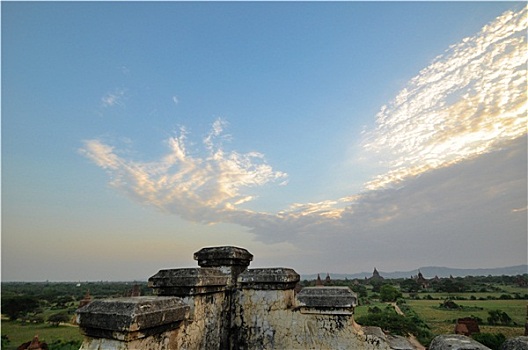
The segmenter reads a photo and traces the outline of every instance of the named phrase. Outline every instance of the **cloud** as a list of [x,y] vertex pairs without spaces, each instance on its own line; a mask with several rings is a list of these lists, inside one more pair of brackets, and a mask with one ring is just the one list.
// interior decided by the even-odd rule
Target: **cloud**
[[296,203],[276,213],[258,212],[244,209],[242,204],[256,199],[243,191],[249,187],[259,187],[276,181],[285,186],[287,176],[266,163],[262,154],[254,152],[244,154],[226,151],[222,144],[232,138],[225,133],[227,122],[219,118],[202,141],[204,149],[201,156],[187,150],[186,131],[182,128],[179,135],[166,141],[169,152],[156,162],[139,162],[121,157],[114,147],[96,139],[86,141],[80,152],[111,174],[111,184],[139,202],[150,205],[192,221],[205,223],[224,222],[245,226],[260,241],[268,243],[288,242],[314,255],[312,261],[305,269],[313,269],[318,264],[328,264],[328,254],[337,259],[354,258],[380,262],[405,263],[413,253],[415,258],[453,266],[460,263],[469,254],[474,261],[488,261],[489,265],[515,263],[526,256],[526,184],[527,66],[528,58],[525,32],[527,28],[527,7],[516,13],[507,12],[485,27],[478,34],[452,46],[409,82],[401,92],[376,115],[376,128],[364,132],[362,159],[382,159],[387,172],[376,176],[366,184],[364,192],[313,203]]
[[402,181],[399,186],[366,191],[353,197],[341,200],[344,208],[338,209],[333,201],[296,205],[275,215],[254,213],[243,218],[233,218],[235,222],[250,227],[258,239],[268,243],[287,242],[294,243],[299,249],[312,252],[311,262],[302,268],[306,271],[316,271],[323,266],[330,269],[335,262],[334,272],[347,270],[344,262],[350,261],[358,265],[375,262],[389,270],[420,266],[408,264],[441,264],[449,266],[466,265],[471,260],[474,265],[485,264],[492,266],[515,264],[526,260],[526,234],[527,230],[526,211],[527,175],[527,144],[526,135],[502,145],[501,149],[449,166],[435,169]]
[[125,96],[125,92],[127,92],[123,89],[117,89],[104,95],[101,99],[102,106],[104,107],[123,106],[124,104],[123,100]]
[[527,12],[526,7],[517,13],[507,12],[485,27],[477,35],[463,39],[461,43],[452,46],[442,55],[410,81],[391,103],[382,107],[377,116],[377,128],[367,133],[363,144],[365,151],[364,158],[382,157],[384,165],[389,167],[390,171],[377,177],[365,185],[367,189],[375,189],[396,183],[410,176],[415,176],[427,171],[452,164],[490,151],[500,146],[504,142],[518,137],[526,133],[527,117],[526,93],[527,89],[527,48],[526,44]]
[[119,189],[138,202],[154,206],[164,211],[179,215],[189,220],[206,223],[219,222],[226,213],[236,211],[241,204],[251,201],[253,197],[242,192],[243,188],[262,186],[269,182],[282,179],[287,176],[284,172],[275,171],[265,161],[263,155],[253,152],[244,154],[233,151],[227,152],[217,140],[222,138],[225,122],[217,120],[208,136],[203,141],[205,151],[203,156],[192,156],[188,153],[186,144],[187,132],[183,127],[178,136],[170,138],[166,142],[169,152],[157,162],[143,162],[126,159],[118,155],[114,148],[97,139],[85,141],[80,152],[100,167],[108,171],[112,179],[110,185]]
[[172,96],[172,100],[175,105],[177,105],[179,102],[179,100],[177,96]]

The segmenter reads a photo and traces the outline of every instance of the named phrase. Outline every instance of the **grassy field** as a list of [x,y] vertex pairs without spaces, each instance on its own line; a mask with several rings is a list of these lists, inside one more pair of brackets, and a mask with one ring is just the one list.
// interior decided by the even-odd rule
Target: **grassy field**
[[368,309],[372,307],[372,308],[376,306],[381,309],[384,310],[387,305],[387,303],[377,302],[372,302],[368,305],[362,305],[355,308],[354,314],[354,318],[356,319],[368,313]]
[[488,311],[493,310],[501,310],[505,312],[519,325],[524,325],[527,312],[528,300],[456,300],[455,303],[462,307],[461,309],[450,310],[439,308],[441,300],[407,300],[406,304],[410,307],[422,318],[428,322],[436,322],[451,321],[457,318],[466,317],[473,315],[484,320],[489,316]]
[[517,325],[510,327],[480,325],[481,332],[496,333],[502,333],[508,337],[524,335],[524,324],[526,319],[528,300],[477,300],[473,301],[467,300],[457,300],[456,303],[462,307],[461,309],[449,310],[439,308],[440,300],[407,300],[406,304],[419,315],[431,328],[434,334],[448,333],[452,333],[454,328],[455,320],[458,318],[474,316],[478,317],[485,321],[489,315],[487,311],[494,310],[501,310],[507,313]]
[[[456,300],[455,302],[464,308],[455,310],[447,310],[438,307],[443,300],[406,300],[406,305],[416,312],[420,318],[426,322],[434,335],[453,333],[455,322],[457,318],[476,316],[486,321],[490,310],[501,310],[507,313],[518,326],[496,326],[480,325],[481,332],[490,333],[502,333],[507,337],[520,336],[524,334],[524,324],[526,321],[528,301],[524,300]],[[375,301],[370,304],[358,306],[355,311],[355,317],[356,319],[368,313],[368,308],[376,306],[383,310],[388,304]]]
[[69,325],[62,325],[58,327],[45,324],[21,324],[21,322],[13,322],[2,319],[1,324],[1,335],[7,335],[10,341],[10,345],[4,349],[7,350],[15,350],[17,347],[25,342],[32,340],[35,335],[39,335],[39,340],[49,343],[55,340],[61,339],[65,341],[75,340],[82,341],[83,338],[80,333],[78,327]]

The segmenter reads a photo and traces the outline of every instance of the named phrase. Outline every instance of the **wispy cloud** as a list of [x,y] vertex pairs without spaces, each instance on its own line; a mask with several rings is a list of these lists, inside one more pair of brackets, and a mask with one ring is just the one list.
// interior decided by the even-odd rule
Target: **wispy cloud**
[[364,144],[367,159],[373,154],[384,159],[384,164],[390,168],[390,172],[380,175],[366,185],[369,190],[396,183],[410,176],[415,176],[429,170],[445,166],[482,154],[499,147],[501,143],[526,134],[527,116],[526,92],[527,88],[527,47],[526,43],[527,9],[525,8],[517,13],[507,12],[492,23],[486,26],[475,36],[466,38],[449,49],[408,83],[407,87],[400,92],[392,102],[382,108],[377,117],[377,128],[367,133]]
[[[111,146],[96,139],[86,141],[81,152],[112,175],[111,184],[141,203],[149,204],[192,221],[207,223],[220,222],[235,223],[246,227],[264,242],[292,242],[317,256],[318,251],[340,255],[350,254],[350,247],[361,246],[354,254],[382,262],[389,252],[405,261],[408,251],[394,252],[393,246],[404,239],[410,249],[420,249],[428,257],[441,262],[454,253],[464,255],[474,242],[485,236],[480,249],[489,257],[495,249],[501,251],[510,249],[508,242],[513,242],[516,256],[525,254],[526,228],[526,195],[527,67],[528,59],[526,39],[527,21],[527,7],[516,13],[507,12],[478,33],[451,47],[413,78],[401,92],[377,114],[377,127],[365,133],[363,159],[382,159],[390,171],[378,175],[365,185],[365,192],[314,203],[297,203],[277,213],[257,212],[243,209],[241,205],[255,198],[243,192],[246,187],[261,186],[275,181],[285,185],[286,174],[275,170],[265,162],[263,155],[255,152],[243,154],[224,150],[223,143],[231,138],[225,134],[226,122],[220,119],[214,123],[210,132],[202,139],[204,150],[202,157],[187,151],[186,130],[181,128],[179,135],[166,141],[169,152],[157,162],[139,162],[124,158]],[[447,251],[441,246],[444,239],[457,239],[458,246]],[[422,237],[428,237],[428,249],[419,243]],[[508,231],[508,240],[496,234]],[[107,103],[116,103],[110,97]]]
[[123,101],[126,93],[125,89],[117,89],[110,92],[109,92],[102,97],[101,99],[101,103],[103,107],[124,106],[124,102]]
[[233,151],[227,152],[216,139],[221,139],[225,122],[217,120],[208,136],[203,141],[205,151],[203,156],[194,156],[189,154],[186,147],[187,131],[182,127],[178,136],[166,140],[169,152],[157,162],[142,162],[126,159],[117,155],[114,148],[96,139],[85,141],[81,153],[109,172],[112,178],[111,185],[121,190],[139,202],[155,206],[165,211],[180,215],[187,219],[207,223],[222,221],[222,214],[237,210],[240,205],[254,199],[252,196],[244,194],[242,190],[244,188],[264,185],[269,182],[286,178],[286,174],[272,169],[265,161],[263,155],[256,152],[243,154]]

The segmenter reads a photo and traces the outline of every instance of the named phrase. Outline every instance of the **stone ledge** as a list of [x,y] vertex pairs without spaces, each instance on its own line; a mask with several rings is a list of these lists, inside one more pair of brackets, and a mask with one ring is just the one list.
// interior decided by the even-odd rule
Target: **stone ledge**
[[450,334],[448,335],[440,335],[435,337],[432,341],[429,347],[430,350],[492,350],[487,347],[468,337],[463,335],[458,335]]
[[330,314],[341,315],[352,315],[354,307],[357,305],[357,296],[347,287],[305,287],[297,295],[298,304],[302,313]]
[[188,316],[189,307],[180,298],[172,297],[161,297],[145,296],[143,297],[133,297],[95,300],[91,303],[77,310],[77,320],[81,330],[86,336],[98,337],[128,341],[158,333],[162,330],[167,330],[175,327]]
[[224,291],[226,286],[229,282],[230,276],[217,268],[184,268],[180,269],[169,269],[161,270],[156,274],[148,279],[148,286],[153,289],[153,293],[157,295],[174,296],[185,296],[210,293]]
[[519,336],[517,337],[508,339],[502,344],[501,349],[502,350],[524,350],[528,349],[528,336]]
[[202,267],[238,266],[243,266],[248,267],[254,256],[248,251],[246,249],[232,246],[221,246],[219,247],[209,247],[203,248],[197,252],[194,253],[194,259],[198,261],[198,265]]
[[282,290],[293,289],[300,279],[300,276],[293,269],[280,267],[278,268],[261,268],[249,269],[240,274],[237,281],[241,288],[245,289],[268,290]]

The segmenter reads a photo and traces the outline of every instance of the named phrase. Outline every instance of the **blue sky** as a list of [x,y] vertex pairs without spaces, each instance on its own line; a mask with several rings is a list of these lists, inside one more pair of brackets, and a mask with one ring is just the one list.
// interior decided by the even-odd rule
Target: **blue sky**
[[194,266],[191,254],[204,246],[225,244],[245,247],[255,255],[253,266],[289,266],[301,273],[370,271],[374,266],[383,271],[406,270],[428,265],[459,267],[494,267],[526,263],[526,109],[527,17],[523,2],[156,2],[2,2],[2,280],[111,280],[146,279],[160,268]]

